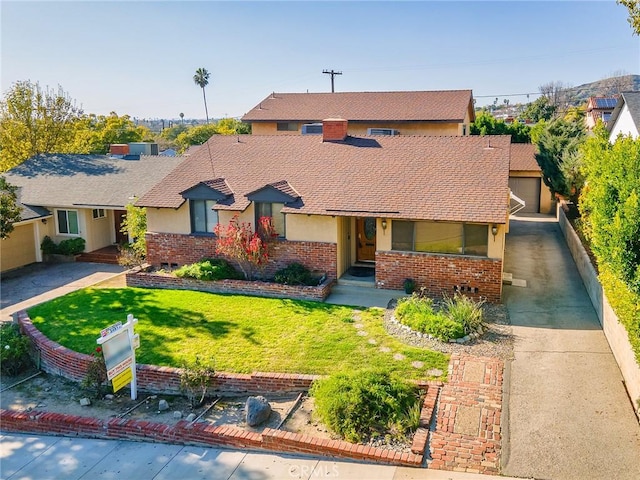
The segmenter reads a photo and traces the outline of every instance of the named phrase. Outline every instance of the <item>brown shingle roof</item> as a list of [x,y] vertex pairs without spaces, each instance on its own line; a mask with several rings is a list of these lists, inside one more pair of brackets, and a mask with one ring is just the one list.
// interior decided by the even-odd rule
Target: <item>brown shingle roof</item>
[[532,144],[516,144],[511,144],[511,161],[510,170],[515,171],[541,171],[541,169],[535,158],[535,156],[537,149],[536,145]]
[[326,215],[365,215],[424,220],[457,221],[488,223],[505,223],[507,213],[510,136],[429,137],[413,136],[349,138],[343,142],[323,142],[316,136],[243,136],[239,138],[215,135],[209,141],[209,148],[202,148],[192,155],[138,202],[140,206],[177,208],[185,201],[179,193],[205,179],[223,177],[234,193],[234,201],[226,205],[217,205],[217,209],[244,210],[249,204],[246,194],[283,179],[301,196],[301,201],[283,210],[283,212]]
[[453,90],[449,91],[411,91],[389,92],[350,92],[328,93],[272,93],[244,116],[242,120],[247,122],[266,121],[293,121],[318,122],[328,118],[338,117],[353,121],[441,121],[462,122],[469,111],[473,121],[472,90]]

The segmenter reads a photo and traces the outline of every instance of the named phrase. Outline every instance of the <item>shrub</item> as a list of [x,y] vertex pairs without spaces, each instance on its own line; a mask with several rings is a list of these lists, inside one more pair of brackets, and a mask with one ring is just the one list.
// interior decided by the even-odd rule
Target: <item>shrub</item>
[[187,395],[192,407],[197,407],[201,405],[214,383],[215,377],[215,372],[213,359],[207,362],[203,361],[196,355],[195,361],[183,364],[182,371],[180,377],[180,388]]
[[2,323],[0,326],[0,370],[3,375],[17,375],[31,365],[31,360],[29,356],[30,343],[29,338],[21,334],[17,325],[9,323]]
[[482,325],[483,315],[482,306],[483,302],[477,302],[467,296],[456,294],[453,299],[449,297],[445,298],[445,303],[444,307],[447,315],[453,321],[462,325],[465,334],[471,333],[477,330]]
[[277,271],[274,276],[274,280],[276,283],[290,285],[317,285],[317,280],[312,275],[308,268],[299,263],[291,263],[291,264]]
[[61,241],[58,247],[58,253],[65,255],[74,255],[82,253],[85,249],[85,241],[82,237],[73,238]]
[[339,373],[314,382],[310,391],[315,400],[316,415],[332,430],[348,441],[358,442],[382,435],[389,435],[397,437],[407,436],[411,429],[416,428],[415,411],[420,401],[418,388],[409,382],[393,376],[387,372],[362,370],[357,372]]
[[412,279],[408,278],[404,280],[403,285],[404,292],[407,294],[411,294],[414,293],[416,286],[416,282]]
[[53,254],[57,253],[57,246],[55,242],[48,236],[45,236],[41,244],[41,249],[44,254]]
[[244,277],[238,272],[224,259],[204,259],[193,264],[185,265],[179,268],[174,272],[177,277],[184,278],[191,278],[208,281],[228,279],[240,279]]
[[101,347],[96,347],[95,351],[92,354],[92,359],[85,376],[81,384],[94,398],[101,398],[104,392],[105,384],[108,378],[107,375],[107,371],[105,362]]

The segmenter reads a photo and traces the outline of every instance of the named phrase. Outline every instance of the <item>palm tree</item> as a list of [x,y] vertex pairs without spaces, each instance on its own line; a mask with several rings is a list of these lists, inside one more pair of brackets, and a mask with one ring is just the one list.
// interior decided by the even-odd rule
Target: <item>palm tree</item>
[[206,120],[207,124],[209,123],[207,106],[206,99],[205,88],[209,82],[210,73],[204,68],[198,68],[194,76],[193,77],[194,83],[202,88],[205,108]]
[[181,112],[179,115],[181,119],[181,123],[184,124],[184,113]]

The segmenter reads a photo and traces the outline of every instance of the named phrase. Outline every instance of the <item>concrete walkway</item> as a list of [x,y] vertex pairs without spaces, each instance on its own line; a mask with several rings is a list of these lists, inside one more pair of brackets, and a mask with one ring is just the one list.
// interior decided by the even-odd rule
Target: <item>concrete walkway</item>
[[116,265],[77,262],[48,265],[41,263],[31,265],[7,274],[3,274],[0,284],[0,321],[9,321],[14,313],[52,299],[111,278],[125,271],[124,267]]
[[622,378],[555,218],[512,220],[506,247],[505,271],[512,273],[514,280],[526,280],[526,287],[505,286],[504,298],[509,311],[515,338],[515,351],[510,373],[510,385],[506,389],[508,404],[508,430],[503,447],[503,473],[507,475],[548,479],[640,479],[640,429],[622,383]]
[[505,477],[489,476],[415,468],[398,467],[338,461],[310,457],[187,446],[121,441],[9,434],[0,436],[0,480],[72,480],[76,479],[107,480],[133,479],[138,480],[216,480],[220,479],[237,480],[337,479],[342,480],[475,480],[509,480]]
[[372,288],[353,285],[343,285],[339,284],[334,286],[330,294],[325,301],[327,303],[339,305],[366,307],[375,307],[386,308],[391,300],[407,296],[403,291]]

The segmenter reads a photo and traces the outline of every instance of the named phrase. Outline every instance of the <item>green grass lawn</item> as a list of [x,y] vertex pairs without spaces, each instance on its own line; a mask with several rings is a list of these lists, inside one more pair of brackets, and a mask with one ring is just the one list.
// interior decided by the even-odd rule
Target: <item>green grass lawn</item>
[[[256,371],[322,374],[368,367],[395,371],[409,378],[425,378],[427,370],[437,367],[446,373],[448,357],[441,353],[405,345],[386,333],[382,324],[382,309],[367,309],[362,311],[359,322],[368,336],[359,336],[354,325],[353,308],[316,302],[263,298],[235,295],[222,295],[191,291],[122,288],[118,289],[84,289],[32,308],[28,312],[35,326],[49,338],[75,351],[87,353],[93,352],[102,329],[118,321],[125,322],[127,314],[132,313],[139,321],[135,329],[141,339],[141,346],[137,353],[137,362],[178,367],[198,355],[202,358],[213,357],[216,370],[243,373]],[[410,364],[416,361],[424,362],[424,366],[417,369]],[[394,360],[393,355],[399,353],[405,356],[403,360]],[[390,348],[390,352],[379,351],[381,346]],[[375,338],[376,344],[368,343]]]

